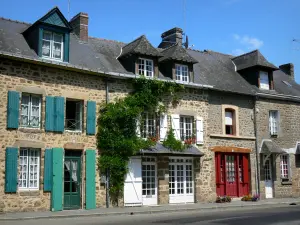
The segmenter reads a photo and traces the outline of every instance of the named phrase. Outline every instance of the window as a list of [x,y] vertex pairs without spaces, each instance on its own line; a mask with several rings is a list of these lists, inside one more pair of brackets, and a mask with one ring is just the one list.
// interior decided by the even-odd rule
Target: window
[[63,36],[64,35],[55,33],[53,32],[45,31],[43,32],[42,45],[42,57],[54,59],[59,60],[63,60]]
[[145,59],[140,58],[139,60],[138,67],[138,74],[141,75],[149,77],[153,77],[154,70],[153,65],[153,60]]
[[180,65],[176,64],[176,80],[178,81],[185,82],[189,82],[188,70],[188,66],[184,65]]
[[190,138],[192,138],[193,132],[193,117],[187,116],[181,116],[180,119],[180,137],[182,141],[186,140]]
[[225,134],[228,135],[235,135],[234,117],[234,110],[230,109],[225,109]]
[[25,127],[40,128],[41,116],[41,96],[36,95],[26,94],[22,93],[21,104],[21,110],[20,125],[21,127]]
[[155,115],[151,113],[143,113],[142,116],[141,136],[143,138],[155,137],[156,135],[156,126]]
[[289,180],[290,176],[289,169],[290,165],[289,167],[289,155],[285,154],[284,155],[280,155],[280,167],[281,175],[281,179],[285,180]]
[[82,131],[82,126],[83,108],[83,102],[81,101],[75,100],[71,100],[67,99],[66,102],[66,118],[65,125],[66,130],[71,131]]
[[269,81],[269,77],[268,72],[266,72],[260,71],[260,88],[262,89],[269,90],[270,88]]
[[269,114],[269,123],[270,135],[277,135],[278,133],[278,113],[279,115],[278,111],[270,111]]
[[19,189],[33,189],[38,190],[39,188],[39,181],[40,161],[40,149],[22,148],[20,149],[19,168],[19,182],[18,180]]

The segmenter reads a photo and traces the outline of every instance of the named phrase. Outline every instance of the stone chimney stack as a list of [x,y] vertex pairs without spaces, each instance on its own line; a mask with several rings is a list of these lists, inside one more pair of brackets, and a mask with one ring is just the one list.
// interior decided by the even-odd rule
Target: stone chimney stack
[[294,80],[295,80],[294,73],[294,65],[291,63],[286,63],[288,64],[281,65],[279,66],[280,70],[281,70],[287,74]]
[[181,45],[179,46],[182,46],[182,40],[183,30],[181,28],[175,27],[165,32],[161,35],[162,41],[158,47],[161,48],[167,48],[177,43]]
[[80,12],[69,21],[71,22],[69,22],[73,29],[73,31],[82,41],[87,42],[88,40],[88,14],[86,13]]

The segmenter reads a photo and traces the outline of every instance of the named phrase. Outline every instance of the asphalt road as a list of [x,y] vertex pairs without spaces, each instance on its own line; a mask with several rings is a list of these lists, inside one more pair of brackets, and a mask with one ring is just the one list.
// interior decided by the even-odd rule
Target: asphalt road
[[233,211],[234,210],[205,212],[183,212],[169,213],[137,215],[126,215],[94,217],[64,218],[66,219],[48,219],[9,221],[1,221],[0,225],[84,225],[112,225],[110,224],[119,225],[169,225],[173,224],[206,225],[300,225],[300,206],[288,206],[288,207],[264,209],[257,209],[245,210],[241,209]]

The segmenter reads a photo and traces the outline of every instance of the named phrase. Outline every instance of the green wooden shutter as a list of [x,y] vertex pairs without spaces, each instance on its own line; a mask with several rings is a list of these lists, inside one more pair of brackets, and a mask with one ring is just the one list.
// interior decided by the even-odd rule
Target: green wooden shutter
[[19,92],[13,91],[8,91],[8,95],[7,110],[7,128],[12,129],[17,129],[19,124],[19,102],[20,96]]
[[18,176],[17,178],[18,159],[18,148],[11,147],[7,147],[6,149],[5,160],[5,192],[8,193],[13,193],[17,191],[17,184]]
[[55,120],[54,113],[55,105],[54,97],[50,96],[46,96],[46,107],[45,124],[45,130],[48,131],[54,131],[54,124]]
[[95,209],[96,207],[96,189],[95,185],[96,169],[96,151],[94,150],[86,150],[86,209]]
[[70,37],[69,33],[66,33],[64,36],[64,50],[63,55],[64,53],[63,59],[64,57],[64,62],[69,62],[69,41]]
[[55,127],[55,131],[59,132],[63,132],[64,130],[64,124],[65,112],[65,108],[64,97],[55,97]]
[[86,120],[87,125],[86,130],[86,134],[90,135],[94,135],[95,134],[96,126],[96,102],[92,101],[88,101],[87,104],[87,122]]
[[52,149],[47,149],[45,150],[44,163],[44,191],[51,191],[52,189]]
[[52,151],[52,163],[53,161],[52,168],[52,188],[51,201],[51,205],[52,211],[61,211],[63,208],[63,159],[64,149],[62,148],[53,148]]

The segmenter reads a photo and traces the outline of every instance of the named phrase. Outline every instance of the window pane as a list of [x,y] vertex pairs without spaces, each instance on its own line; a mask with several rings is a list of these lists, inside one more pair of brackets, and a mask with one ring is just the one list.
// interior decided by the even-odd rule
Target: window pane
[[233,125],[233,113],[230,111],[225,111],[225,125]]
[[61,59],[61,51],[53,51],[53,58]]
[[50,57],[50,49],[46,48],[42,48],[42,55],[48,57]]
[[56,34],[54,33],[53,37],[54,35],[54,42],[58,42],[61,43],[62,41],[62,35]]
[[51,33],[49,32],[43,32],[43,39],[46,40],[51,40]]

